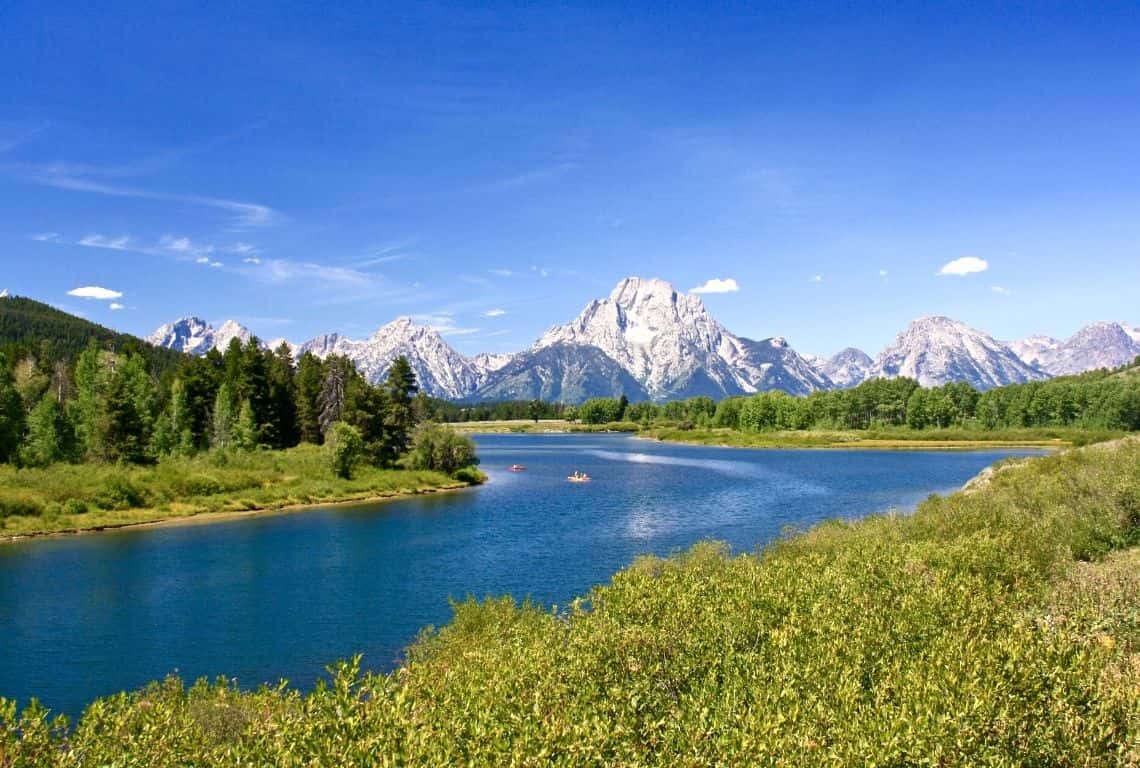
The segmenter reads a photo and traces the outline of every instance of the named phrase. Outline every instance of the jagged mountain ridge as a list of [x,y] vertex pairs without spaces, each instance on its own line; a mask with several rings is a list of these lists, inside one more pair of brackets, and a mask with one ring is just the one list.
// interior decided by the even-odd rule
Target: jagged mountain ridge
[[754,342],[733,335],[713,319],[698,296],[678,292],[667,281],[630,277],[618,282],[608,298],[592,301],[572,322],[550,328],[534,345],[533,351],[557,344],[599,348],[644,386],[651,399],[662,400],[700,394],[720,397],[772,388],[770,382],[780,381],[780,388],[798,395],[828,386],[825,378],[781,339]]
[[1011,343],[1010,347],[1024,360],[1036,365],[1049,374],[1055,376],[1070,375],[1101,368],[1114,368],[1133,362],[1140,354],[1140,329],[1118,322],[1096,322],[1082,328],[1064,341],[1045,336],[1033,336]]
[[1048,377],[1042,370],[1025,362],[1006,345],[963,323],[946,317],[936,316],[920,318],[909,324],[879,356],[867,378],[891,378],[903,376],[916,379],[922,386],[938,386],[957,381],[964,381],[979,389],[986,389]]
[[[364,339],[353,340],[336,333],[323,334],[293,348],[296,355],[308,351],[322,358],[334,353],[350,357],[370,381],[381,381],[395,356],[407,356],[426,394],[458,401],[546,398],[573,403],[590,397],[625,395],[631,399],[663,400],[698,395],[719,397],[776,389],[799,395],[822,389],[847,388],[873,377],[912,376],[928,387],[963,380],[980,389],[1043,378],[1062,370],[1051,355],[1064,361],[1064,372],[1119,365],[1140,355],[1140,330],[1120,323],[1088,325],[1064,343],[1042,336],[1005,344],[982,332],[945,317],[920,318],[909,325],[875,360],[860,350],[850,347],[827,359],[798,353],[780,336],[757,341],[735,336],[713,319],[698,296],[678,292],[668,283],[659,279],[629,278],[620,281],[607,298],[593,301],[570,323],[553,326],[528,349],[514,355],[486,353],[469,357],[460,354],[435,330],[401,317]],[[147,341],[196,355],[225,346],[231,338],[250,339],[250,331],[230,320],[216,330],[193,316],[161,327]],[[1105,338],[1115,343],[1112,354],[1104,354]],[[1066,344],[1079,351],[1063,356],[1060,351]]]
[[852,347],[847,347],[824,361],[818,366],[822,372],[831,382],[835,388],[844,389],[855,387],[867,379],[875,364],[874,360],[862,350]]

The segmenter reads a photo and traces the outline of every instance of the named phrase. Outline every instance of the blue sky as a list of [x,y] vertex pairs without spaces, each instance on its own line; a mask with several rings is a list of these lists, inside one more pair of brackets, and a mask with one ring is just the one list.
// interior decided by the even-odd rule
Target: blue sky
[[[739,290],[705,295],[708,307],[731,331],[754,338],[783,334],[801,351],[829,353],[852,343],[875,352],[916,315],[949,314],[1005,339],[1041,332],[1064,336],[1093,319],[1140,321],[1140,7],[1135,4],[748,4],[315,4],[15,3],[0,5],[0,286],[139,335],[181,315],[239,319],[263,337],[302,340],[329,330],[360,337],[400,314],[433,322],[461,352],[520,350],[627,275],[659,276],[684,289],[730,278]],[[103,299],[68,295],[88,285],[122,295]],[[939,276],[949,262],[986,270]]]

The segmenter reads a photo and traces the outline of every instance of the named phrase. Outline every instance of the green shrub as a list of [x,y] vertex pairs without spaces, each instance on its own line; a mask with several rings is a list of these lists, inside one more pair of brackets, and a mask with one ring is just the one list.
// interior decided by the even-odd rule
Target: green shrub
[[412,446],[408,454],[404,459],[404,465],[411,469],[432,470],[452,474],[466,467],[474,467],[478,462],[474,444],[468,437],[458,434],[450,428],[428,422],[419,426],[413,434]]
[[326,435],[324,448],[330,468],[336,476],[345,479],[351,478],[355,468],[363,458],[364,448],[363,438],[358,428],[344,422],[336,422],[331,427]]
[[116,473],[106,479],[102,488],[93,499],[94,505],[99,508],[109,510],[122,510],[145,506],[146,498],[142,490],[133,483],[128,477]]
[[86,502],[76,498],[69,498],[63,504],[63,513],[69,515],[80,515],[86,513],[88,510],[88,506]]

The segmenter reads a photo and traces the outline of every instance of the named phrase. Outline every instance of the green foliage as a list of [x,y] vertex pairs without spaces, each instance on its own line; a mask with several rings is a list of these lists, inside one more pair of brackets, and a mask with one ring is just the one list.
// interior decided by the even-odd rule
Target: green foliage
[[421,469],[434,470],[454,475],[461,469],[478,465],[474,444],[468,437],[457,434],[454,430],[428,422],[419,426],[414,433],[411,449],[405,459],[405,465],[412,469]]
[[1135,551],[1100,556],[1131,539],[1140,491],[1140,444],[1135,442],[1005,465],[980,490],[927,500],[912,516],[888,514],[853,523],[832,521],[752,555],[734,555],[710,542],[668,559],[644,558],[569,605],[549,609],[505,597],[458,602],[449,625],[425,633],[390,676],[362,673],[359,658],[331,666],[328,678],[306,695],[281,685],[243,692],[225,679],[186,686],[176,678],[94,703],[70,732],[34,704],[19,714],[12,702],[0,702],[0,754],[14,765],[505,765],[1012,766],[1016,765],[1129,766],[1140,760],[1140,692]]
[[577,407],[577,418],[587,424],[599,424],[620,421],[623,415],[624,409],[620,400],[613,398],[591,398]]
[[332,424],[327,433],[324,448],[330,468],[337,477],[347,479],[351,478],[354,470],[361,460],[364,452],[364,444],[360,431],[355,427],[342,421],[338,421]]

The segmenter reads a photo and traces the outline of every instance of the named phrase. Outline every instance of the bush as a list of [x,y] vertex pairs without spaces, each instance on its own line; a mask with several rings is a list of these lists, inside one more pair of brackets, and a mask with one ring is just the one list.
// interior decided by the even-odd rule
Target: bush
[[95,506],[102,509],[111,510],[123,510],[146,506],[146,497],[142,490],[133,484],[130,479],[122,475],[112,475],[105,482],[104,486],[93,500]]
[[88,509],[87,503],[77,498],[70,498],[65,501],[62,506],[63,513],[69,515],[78,515],[86,513]]
[[473,485],[481,484],[486,481],[486,476],[478,469],[474,466],[465,466],[454,472],[455,479]]
[[330,428],[327,434],[324,448],[329,465],[336,476],[345,479],[351,478],[354,469],[363,457],[364,445],[361,433],[357,428],[344,422],[336,422]]
[[452,429],[428,422],[420,426],[414,433],[412,447],[405,459],[404,464],[410,469],[439,471],[452,475],[464,467],[473,467],[478,463],[473,442],[468,438],[458,434]]

